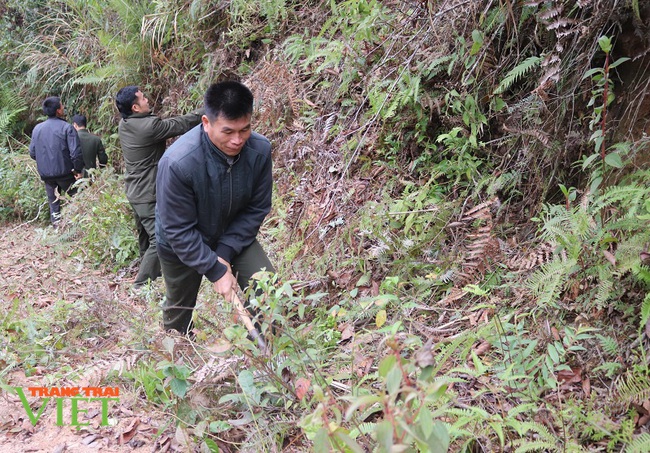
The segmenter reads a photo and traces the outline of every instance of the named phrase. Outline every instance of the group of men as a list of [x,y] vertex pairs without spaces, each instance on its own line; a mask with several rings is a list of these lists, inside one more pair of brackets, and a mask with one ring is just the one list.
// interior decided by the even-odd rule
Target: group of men
[[[274,272],[271,262],[256,238],[261,224],[271,209],[272,181],[271,144],[265,137],[252,131],[253,93],[244,85],[234,80],[212,84],[205,92],[203,108],[185,115],[162,119],[153,113],[148,100],[138,86],[126,86],[118,91],[114,100],[121,116],[118,131],[125,167],[125,190],[136,220],[141,258],[140,268],[133,285],[139,287],[163,275],[167,293],[163,306],[163,325],[166,330],[174,329],[183,334],[191,334],[193,310],[203,275],[211,282],[216,292],[231,301],[239,286],[243,289],[254,283],[253,275],[261,270]],[[64,109],[59,98],[47,98],[42,107],[49,119],[34,128],[30,150],[51,199],[49,186],[64,192],[80,177],[83,167],[79,140],[83,136],[63,120]],[[167,139],[180,135],[178,139],[166,150]],[[58,220],[60,210],[50,202],[51,210],[55,208]]]
[[38,171],[45,186],[49,207],[51,223],[56,226],[60,219],[60,194],[65,192],[72,195],[76,189],[74,185],[75,181],[83,176],[88,176],[88,170],[97,167],[97,160],[101,168],[107,164],[108,158],[103,144],[100,138],[87,130],[87,120],[85,116],[80,114],[74,115],[72,125],[65,121],[65,108],[59,97],[48,97],[43,104],[43,112],[47,116],[47,120],[39,124],[34,128],[29,149],[30,156],[36,160]]

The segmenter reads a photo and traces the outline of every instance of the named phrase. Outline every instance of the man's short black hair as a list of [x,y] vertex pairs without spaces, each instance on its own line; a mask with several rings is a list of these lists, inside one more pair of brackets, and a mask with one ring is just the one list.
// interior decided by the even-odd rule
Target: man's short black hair
[[87,120],[85,116],[81,114],[75,114],[72,119],[73,123],[80,127],[86,127],[87,125]]
[[241,83],[236,81],[226,81],[213,84],[207,89],[204,98],[205,113],[210,121],[214,121],[217,117],[222,116],[230,120],[235,120],[252,114],[254,97],[250,89]]
[[57,111],[61,106],[61,102],[59,96],[52,96],[45,99],[43,103],[43,111],[46,116],[50,118],[56,117]]
[[132,85],[121,88],[116,95],[115,100],[117,108],[121,115],[124,119],[128,118],[132,113],[132,107],[136,100],[136,93],[140,90],[138,86]]

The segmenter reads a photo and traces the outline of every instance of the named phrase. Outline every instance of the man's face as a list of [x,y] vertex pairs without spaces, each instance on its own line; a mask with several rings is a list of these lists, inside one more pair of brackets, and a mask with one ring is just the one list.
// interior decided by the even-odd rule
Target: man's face
[[136,91],[136,99],[132,107],[132,111],[135,113],[148,113],[151,111],[148,100],[141,91]]
[[63,103],[61,103],[59,108],[57,109],[56,113],[57,117],[62,118],[65,116],[65,108]]
[[225,154],[232,157],[238,155],[251,134],[251,114],[238,119],[232,120],[227,119],[220,115],[211,123],[206,115],[202,115],[202,121],[204,129],[213,144]]

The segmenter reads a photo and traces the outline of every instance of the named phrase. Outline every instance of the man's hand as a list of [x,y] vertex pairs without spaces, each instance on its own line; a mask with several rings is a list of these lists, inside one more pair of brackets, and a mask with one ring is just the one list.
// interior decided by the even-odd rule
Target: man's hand
[[214,288],[216,292],[223,296],[229,303],[232,299],[234,294],[236,294],[237,286],[237,280],[229,269],[221,278],[213,283]]
[[229,263],[222,258],[220,257],[218,257],[218,261],[226,266],[228,270],[228,272],[232,273],[232,271],[230,263]]

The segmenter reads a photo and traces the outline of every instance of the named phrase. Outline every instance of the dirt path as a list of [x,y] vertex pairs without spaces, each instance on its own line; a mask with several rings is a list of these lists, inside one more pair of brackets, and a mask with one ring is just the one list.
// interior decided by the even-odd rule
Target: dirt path
[[[101,382],[109,371],[126,369],[137,361],[137,356],[127,347],[131,333],[123,319],[126,313],[135,318],[148,316],[151,310],[143,301],[129,294],[131,274],[121,275],[88,268],[81,257],[65,244],[75,242],[66,240],[64,232],[28,225],[0,225],[0,303],[3,313],[0,317],[0,453],[37,452],[134,452],[187,451],[176,438],[174,423],[168,414],[150,412],[140,396]],[[118,389],[119,397],[111,400],[90,401],[86,398],[74,402],[68,397],[57,398],[33,397],[28,388],[70,388],[87,386]],[[16,388],[22,389],[36,423],[31,420]]]

